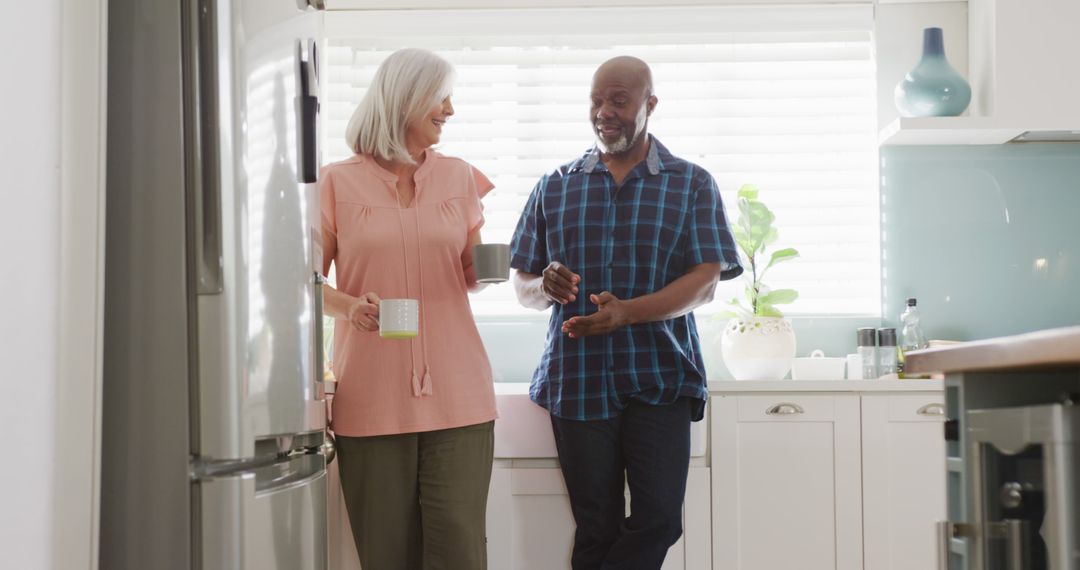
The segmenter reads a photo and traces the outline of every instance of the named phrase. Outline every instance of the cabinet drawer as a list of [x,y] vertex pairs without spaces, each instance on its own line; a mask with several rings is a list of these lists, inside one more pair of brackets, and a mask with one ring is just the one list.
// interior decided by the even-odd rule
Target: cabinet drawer
[[888,412],[890,421],[911,422],[939,422],[945,420],[944,393],[929,393],[928,394],[906,395],[889,395]]
[[549,469],[511,469],[511,491],[513,495],[567,495],[567,492],[561,470],[557,468]]
[[737,397],[738,417],[739,422],[767,421],[771,422],[782,421],[830,421],[835,419],[835,400],[833,395],[813,395],[777,393],[768,395],[741,395]]

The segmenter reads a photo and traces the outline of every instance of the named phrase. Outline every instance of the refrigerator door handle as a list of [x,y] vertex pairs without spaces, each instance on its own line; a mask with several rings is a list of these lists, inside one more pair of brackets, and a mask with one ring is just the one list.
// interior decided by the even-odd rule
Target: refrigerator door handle
[[219,120],[217,48],[214,30],[216,25],[216,3],[212,0],[190,0],[184,4],[182,30],[186,38],[183,57],[184,95],[185,177],[188,197],[189,229],[194,239],[194,256],[197,292],[201,295],[219,295],[223,289],[223,272],[221,218],[220,159],[218,144],[218,124]]
[[318,172],[318,115],[319,111],[317,49],[316,41],[310,39],[306,41],[298,39],[295,43],[296,87],[295,101],[298,127],[297,155],[297,177],[299,182],[308,183],[317,182]]
[[324,346],[323,315],[323,286],[326,282],[325,278],[319,273],[315,271],[314,275],[313,292],[314,314],[312,321],[314,325],[314,341],[315,353],[314,357],[315,379],[316,382],[325,382]]

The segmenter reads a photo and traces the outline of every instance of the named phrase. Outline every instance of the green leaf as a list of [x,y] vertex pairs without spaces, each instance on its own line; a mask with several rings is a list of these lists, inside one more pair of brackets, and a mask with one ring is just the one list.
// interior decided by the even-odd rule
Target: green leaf
[[760,227],[766,230],[774,219],[772,212],[761,202],[748,202],[748,206],[747,211],[752,227]]
[[778,289],[769,292],[763,295],[759,296],[758,301],[759,307],[762,303],[766,305],[785,304],[795,301],[798,297],[798,293],[793,289]]
[[757,187],[751,184],[743,184],[739,189],[737,194],[740,199],[744,198],[748,200],[757,200],[758,195],[758,191]]
[[754,256],[752,251],[748,249],[749,245],[739,244],[739,246],[745,258],[743,264],[744,268],[748,267],[754,263]]
[[771,305],[765,304],[759,304],[756,316],[769,317],[783,317],[783,313]]
[[750,210],[752,202],[746,198],[740,195],[737,201],[737,206],[739,210],[739,222],[742,224],[749,224]]
[[731,228],[733,236],[737,242],[741,241],[745,241],[746,237],[746,232],[742,226],[738,225],[733,225]]
[[738,246],[748,258],[753,254],[751,241],[748,236],[746,231],[740,225],[734,225],[732,229],[733,236]]
[[799,257],[799,253],[793,248],[785,248],[783,249],[777,250],[772,253],[770,260],[766,267],[766,269],[773,266],[773,265]]
[[770,227],[769,231],[766,235],[763,240],[764,245],[769,245],[774,244],[778,237],[778,229],[775,227]]

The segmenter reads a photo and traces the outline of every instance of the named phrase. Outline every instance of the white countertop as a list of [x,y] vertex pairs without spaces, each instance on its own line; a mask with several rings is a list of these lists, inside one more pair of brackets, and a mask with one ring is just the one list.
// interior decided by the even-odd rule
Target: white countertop
[[[723,392],[743,392],[804,391],[856,392],[887,391],[930,391],[943,389],[943,380],[912,379],[904,380],[875,380],[790,380],[768,381],[709,381],[708,385],[710,393]],[[528,395],[529,382],[498,382],[494,384],[496,395]]]
[[768,381],[710,381],[708,385],[710,393],[753,392],[898,392],[943,390],[943,380],[875,380],[790,380]]

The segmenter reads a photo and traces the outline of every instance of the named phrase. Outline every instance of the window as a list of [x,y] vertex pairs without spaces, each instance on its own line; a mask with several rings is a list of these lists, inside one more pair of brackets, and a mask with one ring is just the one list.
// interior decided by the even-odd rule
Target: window
[[[326,161],[340,160],[350,153],[343,140],[344,127],[381,61],[396,48],[423,47],[440,53],[455,65],[459,74],[453,97],[456,113],[444,133],[440,151],[466,159],[491,177],[497,189],[485,199],[485,242],[508,242],[529,192],[543,173],[578,156],[593,144],[587,115],[590,77],[598,64],[614,55],[636,55],[651,64],[659,104],[648,127],[673,153],[707,168],[718,181],[731,223],[737,215],[735,192],[743,183],[754,183],[778,218],[779,245],[799,248],[802,259],[770,269],[769,286],[797,288],[801,299],[785,308],[788,315],[880,315],[880,280],[875,83],[871,49],[871,6],[796,6],[468,10],[335,12],[327,14],[326,76],[329,82],[323,107]],[[518,305],[510,285],[491,287],[471,300],[478,316],[538,314]],[[714,303],[700,311],[721,310],[725,300],[742,294],[743,281],[739,279],[721,284]]]

